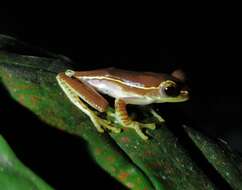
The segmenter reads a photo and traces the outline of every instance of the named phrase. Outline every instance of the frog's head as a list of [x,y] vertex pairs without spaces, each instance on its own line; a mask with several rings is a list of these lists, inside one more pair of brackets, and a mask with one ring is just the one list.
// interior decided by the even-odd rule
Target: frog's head
[[165,80],[159,85],[160,99],[161,102],[181,102],[185,101],[189,99],[189,94],[188,89],[185,83],[186,78],[184,73],[180,70],[174,70],[170,76],[166,77],[166,80]]

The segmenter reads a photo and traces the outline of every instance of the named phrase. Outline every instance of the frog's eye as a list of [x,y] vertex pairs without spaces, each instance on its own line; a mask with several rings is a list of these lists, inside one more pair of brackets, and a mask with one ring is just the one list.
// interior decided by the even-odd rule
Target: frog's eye
[[164,91],[167,96],[178,96],[180,93],[180,89],[176,83],[172,81],[168,80],[164,82],[162,90]]

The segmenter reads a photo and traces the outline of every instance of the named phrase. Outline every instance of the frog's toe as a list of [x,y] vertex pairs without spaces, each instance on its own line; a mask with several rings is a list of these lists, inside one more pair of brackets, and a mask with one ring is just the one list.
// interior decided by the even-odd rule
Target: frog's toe
[[150,113],[161,123],[165,122],[165,121],[162,117],[162,116],[157,113],[154,109],[150,109]]
[[95,125],[96,128],[98,132],[103,133],[104,131],[104,129],[99,125]]
[[133,122],[126,126],[126,127],[131,128],[133,128],[136,132],[143,140],[147,140],[148,138],[149,137],[145,135],[142,130],[142,125],[144,124],[134,121]]
[[146,128],[154,130],[156,127],[155,123],[151,123],[145,124],[146,123],[142,123],[139,125],[143,128]]
[[111,130],[111,131],[115,133],[120,133],[121,131],[121,129],[113,127],[109,129]]
[[134,128],[137,134],[144,140],[148,140],[148,136],[143,133],[140,127],[140,125],[135,125]]
[[101,126],[105,129],[107,129],[112,132],[116,133],[120,133],[121,131],[121,129],[119,128],[117,128],[113,126],[109,123],[112,123],[104,119],[98,118],[98,121]]

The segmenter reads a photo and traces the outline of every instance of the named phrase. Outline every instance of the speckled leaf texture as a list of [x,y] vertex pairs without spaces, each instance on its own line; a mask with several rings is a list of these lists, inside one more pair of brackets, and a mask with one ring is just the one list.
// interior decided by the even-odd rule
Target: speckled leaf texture
[[[189,150],[180,144],[176,137],[165,124],[157,123],[158,127],[154,130],[148,130],[147,132],[151,138],[147,141],[142,140],[132,129],[125,130],[119,134],[107,133],[98,133],[87,116],[79,110],[69,101],[56,82],[56,74],[67,69],[73,69],[74,64],[68,58],[50,53],[37,49],[41,56],[32,55],[30,51],[31,47],[8,36],[0,35],[0,78],[2,83],[8,91],[13,99],[30,110],[51,127],[56,127],[69,133],[77,135],[87,142],[89,151],[96,163],[112,176],[129,189],[140,190],[203,190],[218,189],[217,185],[213,183],[214,180],[210,178],[190,155]],[[228,148],[213,141],[188,127],[185,127],[185,131],[190,139],[205,158],[209,164],[210,163],[221,178],[234,189],[242,189],[242,181],[241,172],[237,166],[238,157],[230,152]],[[143,120],[156,120],[149,116]],[[109,113],[114,111],[111,107]],[[14,51],[18,49],[26,51]],[[0,177],[0,182],[4,179]]]

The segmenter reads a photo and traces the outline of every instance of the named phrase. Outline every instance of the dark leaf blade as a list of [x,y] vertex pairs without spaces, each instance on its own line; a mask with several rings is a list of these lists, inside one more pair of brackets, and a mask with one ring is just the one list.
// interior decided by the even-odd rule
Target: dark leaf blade
[[214,167],[233,188],[234,189],[242,189],[242,173],[239,169],[238,165],[241,164],[234,160],[233,155],[233,154],[225,145],[219,144],[208,138],[203,135],[197,131],[194,130],[186,126],[185,128],[190,137],[203,153],[207,159]]
[[133,130],[126,130],[121,134],[113,134],[112,136],[119,145],[133,161],[135,163],[139,166],[150,179],[155,187],[155,189],[177,189],[190,190],[194,189],[199,190],[208,189],[215,189],[214,185],[211,182],[207,177],[196,165],[191,159],[186,152],[182,146],[177,142],[177,138],[170,132],[166,125],[160,124],[158,128],[154,130],[147,131],[148,134],[150,134],[150,139],[147,141],[142,140]]

